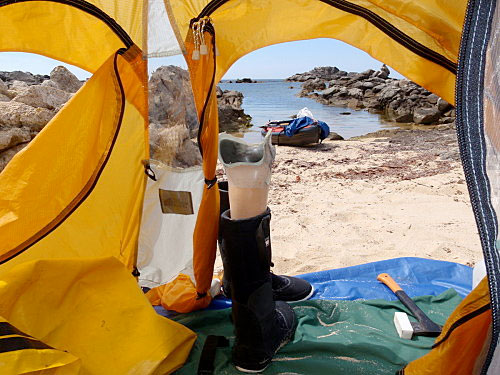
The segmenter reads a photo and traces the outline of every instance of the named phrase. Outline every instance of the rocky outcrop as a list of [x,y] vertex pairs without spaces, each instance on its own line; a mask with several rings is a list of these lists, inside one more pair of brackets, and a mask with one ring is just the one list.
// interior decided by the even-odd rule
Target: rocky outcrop
[[245,113],[241,107],[243,100],[243,94],[240,92],[232,90],[225,90],[223,91],[217,86],[217,95],[219,115],[219,132],[234,132],[250,126],[251,117]]
[[308,97],[326,105],[345,107],[353,109],[366,109],[371,112],[383,114],[388,121],[403,123],[413,123],[425,125],[433,125],[454,122],[455,114],[453,107],[443,99],[412,82],[405,79],[401,80],[389,78],[390,72],[385,63],[378,72],[370,69],[360,73],[342,71],[335,67],[319,67],[305,73],[296,74],[286,79],[290,81],[303,82],[299,96]]
[[[40,75],[34,75],[28,72],[14,71],[16,72],[0,72],[0,172],[14,155],[28,144],[70,98],[73,94],[71,92],[60,89],[57,83],[51,80],[50,76]],[[64,75],[79,82],[77,78],[64,68],[60,66],[59,77]]]
[[181,124],[189,130],[191,137],[196,137],[198,128],[198,121],[188,72],[180,67],[172,66],[164,66],[157,69],[151,76],[149,82],[149,117],[151,122],[166,128]]
[[44,81],[50,79],[50,76],[44,75],[34,75],[29,72],[16,71],[10,72],[0,71],[0,80],[9,84],[15,81],[25,82],[28,85],[39,85]]
[[53,85],[63,91],[70,93],[74,93],[80,89],[83,84],[79,79],[63,66],[59,66],[54,68],[50,74],[50,80],[46,81],[55,84]]
[[253,80],[250,78],[243,78],[241,79],[236,79],[235,83],[257,83],[257,81]]
[[[25,72],[0,72],[0,172],[16,153],[28,144],[84,83],[65,68],[60,66],[54,69],[49,76],[35,75]],[[175,66],[160,67],[152,75],[149,82],[150,130],[151,156],[178,168],[201,164],[201,158],[195,140],[198,130],[198,122],[188,72]],[[241,108],[243,95],[236,91],[222,91],[218,88],[217,93],[221,131],[228,130],[233,131],[249,125],[250,118]]]

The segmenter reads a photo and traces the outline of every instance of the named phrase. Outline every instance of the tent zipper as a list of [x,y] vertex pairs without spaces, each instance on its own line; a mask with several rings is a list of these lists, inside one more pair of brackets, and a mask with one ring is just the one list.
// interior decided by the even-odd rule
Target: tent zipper
[[[391,38],[409,50],[418,55],[441,66],[456,75],[457,68],[457,64],[444,56],[425,46],[409,36],[372,11],[353,3],[343,0],[318,0],[324,3],[340,10],[362,17],[379,29]],[[200,19],[209,16],[219,8],[230,0],[212,0],[205,6],[196,19]]]
[[[467,48],[471,29],[472,19],[475,14],[478,2],[477,0],[468,0],[461,38],[455,89],[456,121],[457,127],[457,135],[461,160],[468,189],[472,208],[475,217],[481,244],[485,256],[484,257],[489,283],[491,283],[491,279],[489,275],[494,275],[496,271],[493,259],[485,250],[490,247],[487,238],[487,228],[479,205],[481,200],[478,185],[473,175],[473,159],[465,131],[465,127],[471,125],[464,125],[469,121],[464,110],[464,97],[468,94],[461,91],[464,87],[465,63],[470,52]],[[496,299],[491,298],[492,328],[492,335],[490,347],[484,361],[483,367],[480,374],[486,375],[494,355],[495,349],[494,343],[500,335],[496,322],[499,318],[497,316],[499,308]],[[478,61],[481,56],[476,56],[474,61]],[[490,297],[491,295],[491,284],[490,286]]]
[[[82,0],[46,0],[44,1],[62,4],[74,7],[87,13],[97,18],[106,24],[120,39],[124,44],[126,48],[131,47],[134,43],[130,37],[124,29],[112,18],[100,9],[94,5],[86,1]],[[18,3],[36,1],[40,0],[0,0],[0,7]]]

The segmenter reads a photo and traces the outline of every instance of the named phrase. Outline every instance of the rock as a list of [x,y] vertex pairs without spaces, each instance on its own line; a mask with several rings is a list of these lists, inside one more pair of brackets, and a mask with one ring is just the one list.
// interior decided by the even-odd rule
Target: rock
[[303,84],[302,89],[303,91],[308,92],[313,91],[324,90],[326,87],[325,82],[319,79],[320,78],[315,78],[315,79],[307,81]]
[[379,71],[380,72],[377,72],[376,76],[382,78],[382,79],[386,79],[390,74],[390,71],[385,64],[383,64]]
[[415,109],[413,114],[414,122],[418,124],[428,125],[429,124],[437,123],[439,119],[441,114],[439,110],[435,107],[431,108],[417,108]]
[[256,81],[255,81],[250,78],[241,78],[243,79],[238,79],[234,82],[239,83],[256,83]]
[[357,88],[352,88],[347,90],[347,95],[354,98],[361,99],[363,98],[363,92],[361,89]]
[[11,98],[6,95],[0,93],[0,102],[7,102],[11,100]]
[[13,101],[8,102],[0,102],[0,125],[15,127],[28,126],[35,131],[41,130],[46,123],[54,116],[54,112],[44,108],[35,108],[25,104]]
[[43,75],[33,75],[32,73],[19,71],[8,72],[0,71],[0,79],[5,82],[9,82],[18,81],[26,83],[28,85],[36,85],[41,84],[45,80],[50,77]]
[[455,108],[452,109],[444,113],[444,115],[448,117],[453,117],[453,119],[456,115],[456,111]]
[[8,91],[8,87],[6,83],[4,83],[4,81],[0,79],[0,94],[6,95],[7,91]]
[[56,84],[58,88],[62,90],[67,92],[74,93],[80,89],[83,84],[76,76],[63,66],[57,66],[51,71],[50,76],[50,80]]
[[29,105],[33,107],[38,107],[50,109],[54,109],[59,108],[69,100],[71,96],[70,94],[64,91],[54,87],[38,85],[33,85],[35,86],[30,86],[24,91],[16,96],[12,101],[23,103]]
[[12,99],[17,96],[18,93],[16,91],[12,90],[7,90],[7,92],[3,95],[5,95],[11,99]]
[[400,93],[401,93],[401,89],[397,88],[392,88],[394,87],[389,86],[380,91],[379,97],[382,102],[384,102],[389,103],[394,97]]
[[291,81],[304,82],[313,79],[318,78],[322,80],[330,80],[342,76],[348,73],[341,71],[336,67],[317,67],[312,70],[308,72],[304,73],[299,73],[287,78],[286,81]]
[[400,123],[407,123],[413,121],[413,109],[410,101],[405,101],[401,102],[399,101],[392,101],[388,106],[386,110],[386,116],[388,120]]
[[360,109],[364,108],[364,105],[362,101],[356,98],[352,98],[347,101],[347,107],[353,109]]
[[198,121],[188,72],[180,67],[172,66],[164,66],[157,69],[151,76],[149,82],[149,114],[150,122],[162,125],[164,127],[170,127],[179,124],[183,125],[190,130],[190,135],[193,136],[197,133]]
[[428,95],[426,99],[429,103],[433,104],[437,104],[438,100],[440,99],[437,95],[433,94],[429,94],[431,95]]
[[445,100],[441,98],[439,98],[437,102],[437,107],[439,111],[443,113],[451,109],[452,107],[452,105]]
[[367,89],[371,89],[375,87],[375,83],[371,82],[363,82],[362,84],[362,88]]
[[439,124],[446,124],[451,123],[455,121],[455,118],[453,117],[441,117],[439,120]]
[[0,172],[3,170],[8,163],[15,155],[17,153],[23,149],[29,143],[23,143],[16,146],[10,148],[2,152],[0,152]]
[[49,79],[50,80],[46,80],[41,83],[41,86],[47,87],[58,88],[59,90],[59,86],[56,83]]
[[26,90],[29,86],[26,82],[22,81],[15,80],[10,83],[10,90],[16,92],[16,94],[20,93]]
[[26,128],[10,128],[4,129],[0,128],[0,152],[12,147],[19,145],[18,144],[30,142],[31,138],[30,131]]
[[219,132],[225,131],[228,132],[239,131],[243,128],[250,126],[251,117],[244,113],[244,111],[241,107],[243,100],[243,94],[240,92],[232,90],[227,90],[223,91],[217,86],[218,109],[219,113]]
[[319,93],[322,97],[327,98],[331,96],[331,95],[336,93],[339,92],[340,88],[339,86],[333,86],[320,92]]
[[335,132],[330,132],[329,137],[330,135],[330,140],[344,140],[344,138],[342,136]]
[[381,91],[386,87],[385,82],[384,84],[380,84],[373,87],[372,90],[375,93],[377,93]]
[[154,159],[159,160],[168,165],[175,167],[188,167],[201,164],[201,155],[197,146],[190,138],[189,130],[183,125],[177,125],[167,128],[162,128],[160,124],[150,124],[150,143],[152,156]]

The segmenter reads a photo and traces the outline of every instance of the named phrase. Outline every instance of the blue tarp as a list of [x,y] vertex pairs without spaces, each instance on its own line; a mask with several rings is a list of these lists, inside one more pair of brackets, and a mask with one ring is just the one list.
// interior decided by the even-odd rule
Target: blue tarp
[[[375,279],[381,273],[388,273],[405,291],[411,297],[429,295],[436,296],[450,288],[455,289],[460,296],[464,297],[472,290],[472,268],[457,263],[412,257],[404,257],[363,264],[361,265],[318,272],[301,275],[300,277],[309,281],[316,288],[312,299],[346,300],[369,299],[397,300],[396,296],[384,285]],[[231,307],[231,301],[223,297],[216,297],[209,308],[216,309]]]
[[321,129],[320,138],[322,140],[329,136],[330,131],[329,127],[325,122],[321,121],[316,121],[309,117],[305,116],[305,117],[296,118],[288,125],[284,129],[285,135],[290,137],[297,133],[301,129],[316,122]]

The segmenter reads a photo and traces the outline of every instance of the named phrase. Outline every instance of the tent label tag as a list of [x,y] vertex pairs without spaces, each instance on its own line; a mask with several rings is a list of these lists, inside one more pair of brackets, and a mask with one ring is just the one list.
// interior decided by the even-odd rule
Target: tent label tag
[[159,189],[159,194],[161,209],[164,214],[174,214],[189,215],[194,214],[191,192],[187,191],[176,191]]

